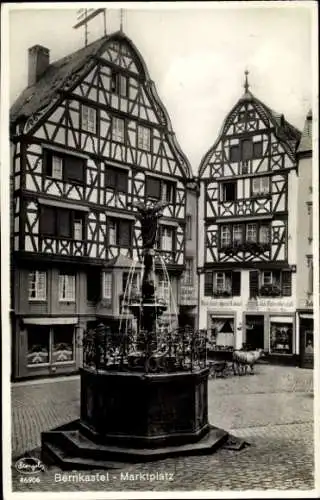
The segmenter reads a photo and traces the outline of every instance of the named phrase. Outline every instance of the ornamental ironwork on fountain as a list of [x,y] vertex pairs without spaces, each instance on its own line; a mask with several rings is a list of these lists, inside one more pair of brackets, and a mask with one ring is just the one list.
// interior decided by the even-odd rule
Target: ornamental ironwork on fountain
[[143,273],[141,294],[131,293],[122,306],[129,308],[136,321],[136,329],[123,329],[114,333],[109,327],[102,324],[86,332],[83,339],[83,352],[84,366],[96,370],[163,372],[194,371],[205,368],[206,362],[207,337],[205,331],[195,331],[191,327],[177,328],[165,327],[159,331],[157,327],[157,322],[163,313],[167,310],[168,304],[162,299],[157,296],[155,282],[154,260],[156,255],[155,246],[157,238],[158,222],[163,214],[163,210],[167,204],[161,201],[144,205],[140,203],[136,204],[137,213],[136,217],[140,221],[143,246]]

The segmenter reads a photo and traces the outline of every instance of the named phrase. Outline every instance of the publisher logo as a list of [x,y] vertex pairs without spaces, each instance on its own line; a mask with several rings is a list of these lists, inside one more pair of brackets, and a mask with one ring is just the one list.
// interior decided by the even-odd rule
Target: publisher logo
[[43,463],[38,458],[30,457],[23,457],[18,460],[15,465],[16,470],[21,473],[26,474],[36,474],[42,471],[45,471],[45,467]]

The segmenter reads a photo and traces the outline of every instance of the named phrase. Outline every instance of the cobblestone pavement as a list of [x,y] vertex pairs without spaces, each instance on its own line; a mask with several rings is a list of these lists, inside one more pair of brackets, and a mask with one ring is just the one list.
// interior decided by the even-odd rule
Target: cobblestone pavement
[[[62,481],[61,471],[53,466],[39,476],[41,483],[27,484],[21,482],[21,477],[12,466],[13,491],[133,491],[234,490],[269,489],[288,490],[292,489],[309,490],[314,488],[313,469],[313,371],[298,368],[261,365],[256,366],[256,375],[249,376],[209,379],[209,419],[211,423],[245,439],[251,445],[238,452],[222,449],[211,455],[190,457],[172,458],[151,463],[125,466],[121,471],[109,472],[108,478],[106,471],[90,471],[91,481],[84,482],[86,472],[72,474],[67,482]],[[14,458],[29,450],[40,447],[40,433],[79,417],[79,379],[74,377],[63,381],[50,381],[50,383],[14,384],[12,388],[12,445]],[[160,473],[167,474],[165,481]],[[158,473],[158,479],[150,480]]]

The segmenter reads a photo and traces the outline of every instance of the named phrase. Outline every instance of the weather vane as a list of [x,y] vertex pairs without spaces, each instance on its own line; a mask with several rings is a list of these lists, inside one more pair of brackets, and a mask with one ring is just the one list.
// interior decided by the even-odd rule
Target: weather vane
[[244,88],[246,93],[248,92],[249,88],[248,76],[249,72],[248,70],[245,70],[245,79]]
[[85,32],[84,30],[85,36],[85,46],[89,45],[88,44],[88,23],[94,18],[98,15],[103,14],[104,20],[104,35],[106,35],[106,9],[79,9],[77,13],[77,24],[73,26],[74,29],[78,29],[79,27],[84,26]]

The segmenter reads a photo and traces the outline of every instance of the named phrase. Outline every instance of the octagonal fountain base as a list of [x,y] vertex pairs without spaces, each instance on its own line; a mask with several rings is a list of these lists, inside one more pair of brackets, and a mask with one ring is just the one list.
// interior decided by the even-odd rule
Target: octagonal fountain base
[[[51,431],[42,433],[42,460],[47,464],[54,463],[64,469],[117,468],[126,463],[149,461],[177,455],[191,455],[211,453],[221,446],[230,444],[230,435],[225,431],[208,424],[207,391],[209,369],[203,369],[196,372],[182,372],[159,374],[103,371],[99,372],[87,369],[81,369],[81,406],[80,419]],[[234,438],[233,442],[234,448],[241,448],[245,443]]]

